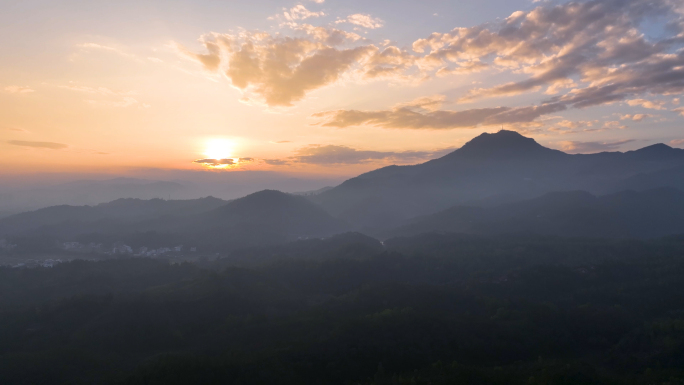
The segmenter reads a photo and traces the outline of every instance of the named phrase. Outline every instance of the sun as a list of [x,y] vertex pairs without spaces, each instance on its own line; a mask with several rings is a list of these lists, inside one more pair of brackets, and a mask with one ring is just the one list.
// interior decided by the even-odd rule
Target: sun
[[234,150],[234,144],[232,141],[225,139],[210,139],[207,143],[204,153],[207,158],[214,159],[224,159],[231,158],[233,154]]

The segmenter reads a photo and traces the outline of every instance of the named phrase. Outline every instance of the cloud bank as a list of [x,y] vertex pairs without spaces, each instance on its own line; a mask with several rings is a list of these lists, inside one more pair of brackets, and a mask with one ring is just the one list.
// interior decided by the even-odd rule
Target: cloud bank
[[402,164],[424,161],[442,156],[456,149],[454,148],[441,149],[432,151],[402,151],[398,152],[390,151],[379,151],[359,150],[351,147],[340,145],[310,145],[298,149],[293,156],[283,159],[265,159],[266,164],[279,166],[281,165],[304,164],[328,166],[335,165],[340,165],[363,164],[381,161]]
[[443,95],[425,98],[421,98],[409,103],[400,104],[389,110],[366,111],[352,110],[343,110],[327,111],[313,114],[312,117],[319,119],[317,124],[327,127],[345,128],[352,126],[361,126],[365,125],[393,129],[439,129],[472,128],[482,125],[494,125],[524,123],[532,122],[540,116],[564,110],[566,106],[562,103],[554,103],[536,106],[512,108],[508,107],[501,107],[466,109],[457,111],[437,109],[444,99]]

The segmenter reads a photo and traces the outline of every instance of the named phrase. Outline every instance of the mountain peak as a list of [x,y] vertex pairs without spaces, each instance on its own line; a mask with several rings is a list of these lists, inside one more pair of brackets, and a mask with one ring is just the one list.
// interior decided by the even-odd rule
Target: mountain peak
[[462,156],[481,158],[527,158],[541,155],[560,154],[561,152],[549,149],[539,144],[532,138],[526,137],[514,131],[502,130],[496,133],[484,133],[467,142],[463,147],[453,153]]
[[635,157],[641,160],[663,160],[675,158],[679,158],[684,156],[684,151],[677,149],[671,147],[662,143],[658,143],[633,151],[626,152],[631,156]]

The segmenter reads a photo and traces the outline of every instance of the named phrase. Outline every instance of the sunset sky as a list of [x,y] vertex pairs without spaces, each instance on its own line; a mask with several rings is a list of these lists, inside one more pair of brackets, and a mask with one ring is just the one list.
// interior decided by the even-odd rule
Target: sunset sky
[[261,170],[310,174],[352,175],[388,164],[414,164],[448,153],[479,133],[514,129],[546,146],[571,152],[627,151],[660,142],[676,147],[684,147],[684,3],[680,0],[611,0],[568,2],[517,0],[439,1],[378,0],[242,1],[74,1],[3,0],[0,20],[0,169],[4,173],[69,172],[131,172],[142,169],[167,169],[220,171]]

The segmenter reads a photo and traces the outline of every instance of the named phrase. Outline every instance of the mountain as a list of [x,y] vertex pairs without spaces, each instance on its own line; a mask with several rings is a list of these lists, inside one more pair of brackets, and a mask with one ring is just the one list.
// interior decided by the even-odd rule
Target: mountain
[[203,244],[220,245],[227,248],[234,248],[253,245],[274,244],[299,239],[324,237],[343,232],[348,229],[347,225],[341,220],[334,218],[322,209],[305,198],[273,190],[264,190],[233,201],[224,206],[193,218],[190,226],[184,225],[180,227],[184,233],[190,233],[197,237],[198,241]]
[[607,152],[595,154],[570,154],[543,147],[531,138],[527,138],[515,132],[502,130],[494,134],[483,134],[473,139],[461,148],[441,158],[413,166],[391,166],[372,171],[346,181],[332,189],[309,198],[334,215],[345,220],[359,229],[372,232],[402,223],[410,218],[437,212],[467,202],[499,201],[503,202],[537,197],[549,192],[583,190],[596,194],[615,192],[627,180],[641,174],[649,174],[684,166],[684,151],[660,144],[629,152]]
[[503,234],[530,234],[601,238],[649,238],[665,236],[684,232],[684,191],[672,188],[662,188],[642,192],[628,191],[598,197],[583,191],[558,192],[546,194],[538,198],[489,208],[458,206],[433,214],[416,218],[409,224],[401,226],[389,232],[386,236],[403,236],[431,232],[449,232],[490,235]]
[[305,198],[272,190],[265,190],[228,202],[211,197],[194,200],[179,201],[122,199],[95,206],[55,206],[0,219],[0,238],[33,237],[39,236],[62,241],[79,241],[100,243],[127,242],[134,246],[185,244],[202,245],[204,250],[210,249],[223,251],[258,245],[271,245],[300,239],[325,237],[345,232],[350,228],[342,221],[331,216],[324,210]]
[[676,167],[649,173],[641,173],[625,179],[614,186],[614,191],[616,192],[626,190],[631,190],[640,191],[665,187],[674,187],[684,191],[684,167]]
[[78,206],[60,205],[23,213],[0,219],[0,236],[15,235],[39,230],[43,232],[54,233],[57,227],[66,230],[83,227],[83,231],[92,231],[105,224],[133,223],[143,221],[157,220],[164,218],[186,217],[213,210],[226,204],[226,201],[212,197],[191,200],[171,200],[153,199],[149,200],[133,199],[119,199],[114,201],[93,206]]
[[168,181],[160,181],[130,178],[116,178],[105,180],[79,180],[66,183],[16,187],[9,183],[0,186],[0,211],[18,213],[53,206],[63,205],[80,206],[87,205],[91,206],[122,198],[150,199],[159,198],[168,199],[172,197],[178,199],[196,198],[202,196],[193,193],[191,184]]

